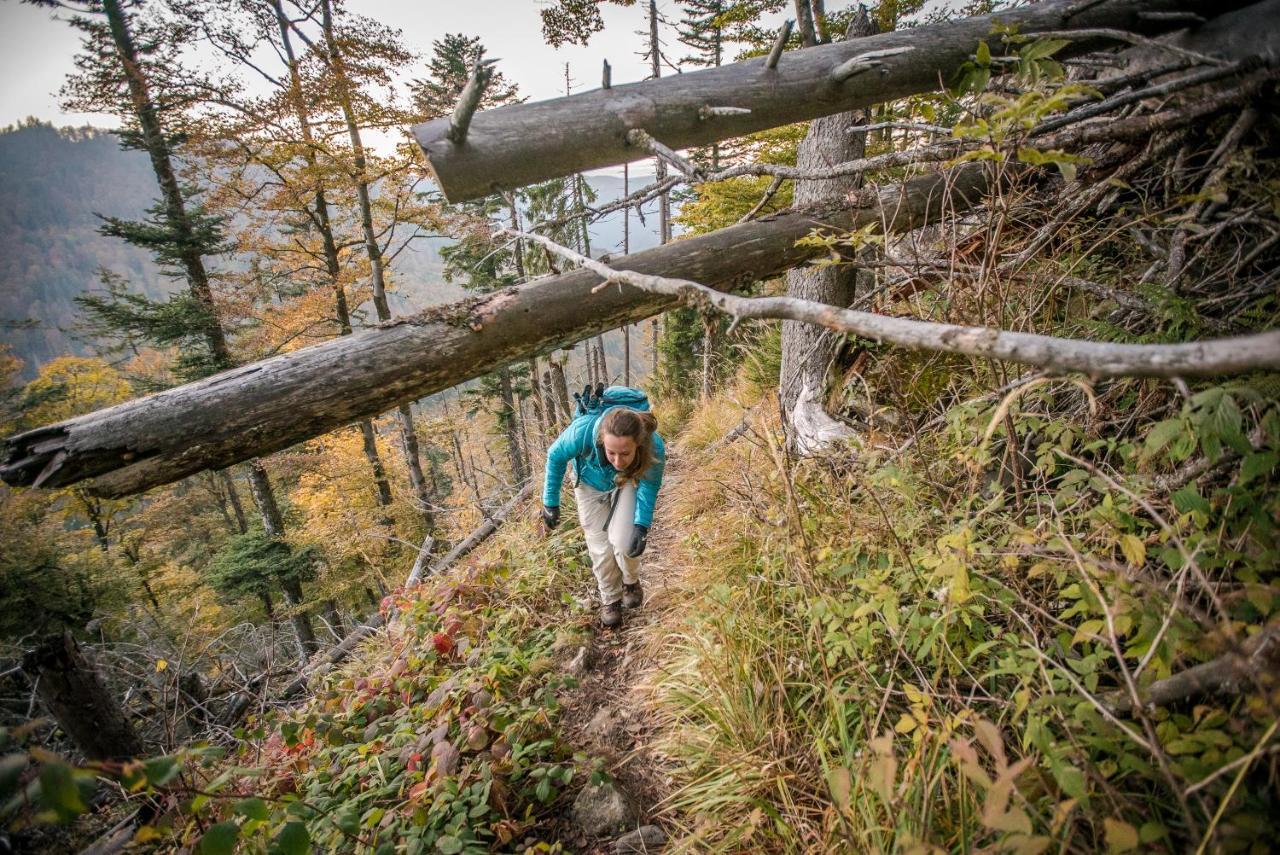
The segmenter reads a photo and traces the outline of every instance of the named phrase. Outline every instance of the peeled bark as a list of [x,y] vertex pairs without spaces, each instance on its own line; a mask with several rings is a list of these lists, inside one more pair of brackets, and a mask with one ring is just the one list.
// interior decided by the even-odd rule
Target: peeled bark
[[144,753],[143,745],[117,701],[108,691],[93,667],[85,658],[69,632],[45,639],[39,647],[23,656],[23,668],[37,685],[37,693],[42,702],[80,750],[91,760],[122,760],[140,756]]
[[[417,314],[96,412],[7,438],[0,477],[12,484],[55,487],[95,478],[89,489],[103,496],[124,496],[213,467],[221,467],[279,449],[523,359],[653,315],[676,305],[674,298],[614,284],[597,290],[602,279],[589,271],[577,270]],[[614,267],[697,281],[726,291],[797,266],[822,250],[795,242],[816,227],[851,230],[872,224],[900,232],[937,221],[941,211],[962,212],[984,199],[991,179],[982,164],[970,164],[946,174],[928,175],[828,208],[789,211],[617,259]]]
[[[924,26],[784,53],[776,69],[766,68],[766,57],[544,101],[505,106],[475,114],[463,145],[448,140],[449,119],[438,119],[412,128],[439,186],[450,201],[458,202],[576,172],[649,158],[649,149],[628,143],[628,131],[639,128],[674,150],[692,148],[778,126],[849,111],[943,87],[976,50],[979,42],[998,43],[992,34],[995,24],[1015,25],[1022,35],[1038,31],[1113,28],[1149,35],[1183,28],[1186,22],[1160,13],[1187,12],[1210,18],[1249,3],[1200,0],[1054,0],[983,16]],[[1093,51],[1108,43],[1097,38],[1074,41],[1056,55],[1066,57]],[[860,71],[840,80],[831,72],[854,58],[864,57]],[[709,113],[716,106],[749,110],[726,115]]]

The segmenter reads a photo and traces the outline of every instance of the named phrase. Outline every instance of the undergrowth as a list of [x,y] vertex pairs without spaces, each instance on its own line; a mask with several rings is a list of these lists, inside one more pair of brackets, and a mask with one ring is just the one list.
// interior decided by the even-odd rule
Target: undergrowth
[[[1274,753],[1277,689],[1268,675],[1218,696],[1193,693],[1161,707],[1126,707],[1129,693],[1221,654],[1267,627],[1278,604],[1276,536],[1280,409],[1261,381],[1203,388],[1175,412],[1127,441],[1105,437],[1095,428],[1155,392],[1156,384],[1126,380],[1090,396],[1068,381],[1027,385],[1017,399],[953,406],[945,425],[902,454],[869,446],[799,463],[787,457],[776,420],[763,410],[744,439],[701,461],[669,511],[685,534],[675,561],[692,569],[674,600],[686,605],[656,632],[656,659],[645,695],[663,726],[662,746],[676,781],[664,815],[684,833],[682,851],[1183,851],[1205,839],[1212,851],[1267,851],[1277,844]],[[1195,452],[1221,463],[1213,483],[1162,491],[1157,485]],[[1027,451],[1010,466],[1008,449]]]

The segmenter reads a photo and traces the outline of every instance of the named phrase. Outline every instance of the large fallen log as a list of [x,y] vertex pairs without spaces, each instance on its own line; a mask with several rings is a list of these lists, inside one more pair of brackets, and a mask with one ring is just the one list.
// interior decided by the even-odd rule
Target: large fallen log
[[[1198,15],[1209,18],[1249,4],[1235,0],[1212,2],[1205,0],[1056,0],[988,15],[861,38],[784,53],[775,69],[762,57],[713,68],[539,102],[505,106],[474,115],[461,143],[451,136],[452,118],[441,118],[412,128],[439,186],[450,201],[462,201],[576,172],[651,157],[650,149],[627,138],[630,131],[639,129],[671,149],[699,146],[785,124],[843,112],[943,87],[984,39],[995,47],[994,24],[1015,25],[1020,32],[1115,29],[1150,35],[1180,28]],[[1109,43],[1092,36],[1069,43],[1059,56],[1078,55]]]
[[[590,271],[578,270],[482,297],[444,306],[86,415],[12,436],[4,441],[0,476],[9,484],[60,487],[94,478],[88,488],[97,495],[121,496],[271,452],[454,385],[512,363],[657,314],[675,304],[675,299],[626,286],[612,286],[594,293],[602,279]],[[856,229],[873,224],[899,232],[937,221],[942,211],[961,212],[979,203],[989,190],[990,174],[983,164],[970,164],[948,173],[928,175],[877,192],[865,192],[846,207],[790,211],[617,259],[618,268],[694,280],[725,291],[780,272],[825,252],[823,248],[795,243],[815,228]]]

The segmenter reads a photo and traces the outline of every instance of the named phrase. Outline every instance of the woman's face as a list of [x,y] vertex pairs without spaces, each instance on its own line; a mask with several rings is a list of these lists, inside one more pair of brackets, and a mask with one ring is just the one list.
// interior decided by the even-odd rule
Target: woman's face
[[608,461],[614,468],[620,471],[625,471],[631,464],[635,457],[637,446],[635,439],[630,437],[618,437],[607,432],[603,434],[602,441]]

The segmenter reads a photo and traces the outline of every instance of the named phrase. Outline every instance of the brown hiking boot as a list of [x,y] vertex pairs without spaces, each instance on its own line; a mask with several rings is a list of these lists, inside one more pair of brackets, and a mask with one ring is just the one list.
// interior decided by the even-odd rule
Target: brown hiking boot
[[642,588],[640,582],[623,585],[623,594],[621,602],[624,608],[633,609],[638,608],[642,605],[644,597]]
[[603,626],[607,628],[614,628],[620,625],[623,619],[622,610],[622,600],[602,605],[600,612],[600,619]]

